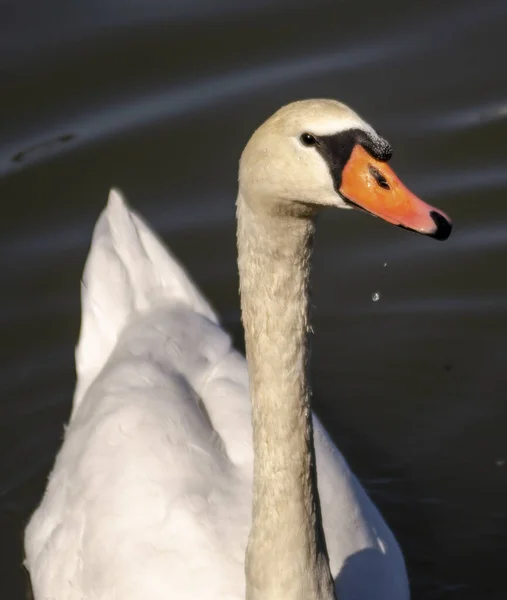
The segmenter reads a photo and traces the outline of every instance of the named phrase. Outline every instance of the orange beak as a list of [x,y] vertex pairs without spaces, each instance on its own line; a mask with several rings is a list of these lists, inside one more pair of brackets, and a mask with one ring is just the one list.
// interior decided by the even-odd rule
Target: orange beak
[[342,179],[339,191],[348,202],[362,209],[395,225],[442,240],[448,239],[452,229],[452,224],[448,216],[441,211],[425,203],[406,188],[387,163],[375,159],[359,144],[354,147],[351,155],[342,172]]

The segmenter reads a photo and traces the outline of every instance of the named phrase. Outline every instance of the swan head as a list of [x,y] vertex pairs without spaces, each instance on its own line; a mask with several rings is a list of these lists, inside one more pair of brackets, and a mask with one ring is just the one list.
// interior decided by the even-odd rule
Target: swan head
[[449,238],[452,227],[450,219],[446,214],[422,201],[405,187],[388,164],[392,154],[391,146],[376,131],[348,106],[333,100],[315,99],[295,102],[281,108],[255,131],[241,155],[239,174],[239,189],[241,197],[255,210],[266,211],[270,214],[282,214],[305,218],[316,213],[320,207],[358,208],[398,226],[442,240]]

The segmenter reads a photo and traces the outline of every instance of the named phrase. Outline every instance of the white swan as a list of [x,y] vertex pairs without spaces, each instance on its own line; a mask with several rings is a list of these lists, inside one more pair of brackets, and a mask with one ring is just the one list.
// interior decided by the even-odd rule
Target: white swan
[[[114,190],[96,226],[82,286],[82,328],[76,354],[77,382],[71,418],[42,502],[25,529],[26,562],[36,600],[240,600],[329,600],[335,597],[341,600],[407,600],[409,593],[403,557],[393,536],[315,416],[312,431],[307,380],[307,292],[315,214],[320,206],[348,207],[352,203],[395,223],[444,240],[450,233],[448,217],[419,201],[401,184],[387,164],[390,146],[352,110],[333,100],[314,100],[295,103],[281,109],[254,133],[242,155],[237,209],[240,278],[252,407],[251,415],[246,360],[232,348],[214,313],[184,271],[144,222],[127,207],[120,194]],[[314,445],[318,475],[318,494],[313,456]]]

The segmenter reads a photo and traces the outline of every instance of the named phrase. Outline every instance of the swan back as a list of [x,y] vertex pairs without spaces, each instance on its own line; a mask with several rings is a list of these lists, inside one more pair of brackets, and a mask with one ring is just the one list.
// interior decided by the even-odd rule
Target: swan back
[[80,336],[76,351],[77,384],[73,404],[73,415],[90,384],[103,368],[125,326],[135,315],[148,312],[159,304],[182,303],[193,311],[217,323],[217,316],[178,262],[153,232],[138,215],[130,211],[124,198],[118,190],[111,189],[107,205],[95,226],[89,255],[85,267],[81,289],[82,317]]
[[232,347],[230,337],[220,328],[214,313],[183,270],[143,221],[129,209],[120,194],[113,191],[95,229],[83,283],[83,324],[76,356],[78,376],[74,409],[43,498],[27,525],[25,536],[26,566],[30,573],[35,599],[54,598],[61,600],[166,599],[168,593],[179,599],[200,597],[235,599],[244,596],[243,564],[251,507],[251,476],[253,459],[246,362]]

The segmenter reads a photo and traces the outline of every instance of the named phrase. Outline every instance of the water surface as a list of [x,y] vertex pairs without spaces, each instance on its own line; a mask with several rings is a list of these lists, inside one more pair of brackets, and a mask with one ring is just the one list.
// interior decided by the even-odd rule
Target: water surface
[[66,3],[4,0],[0,7],[0,196],[3,209],[0,224],[0,322],[2,330],[0,373],[0,509],[4,598],[24,597],[21,534],[26,519],[39,501],[68,417],[74,381],[73,351],[79,327],[79,281],[93,226],[112,185],[119,186],[183,261],[242,348],[234,235],[234,206],[238,155],[253,129],[282,103],[305,97],[336,97],[352,105],[394,145],[394,169],[415,192],[453,216],[456,231],[446,244],[415,236],[358,213],[329,213],[321,217],[315,259],[315,330],[313,372],[316,410],[393,528],[405,552],[415,599],[501,600],[507,596],[504,574],[507,551],[507,424],[505,335],[507,331],[507,74],[507,3],[503,0],[417,3],[254,1],[183,2],[98,0]]

